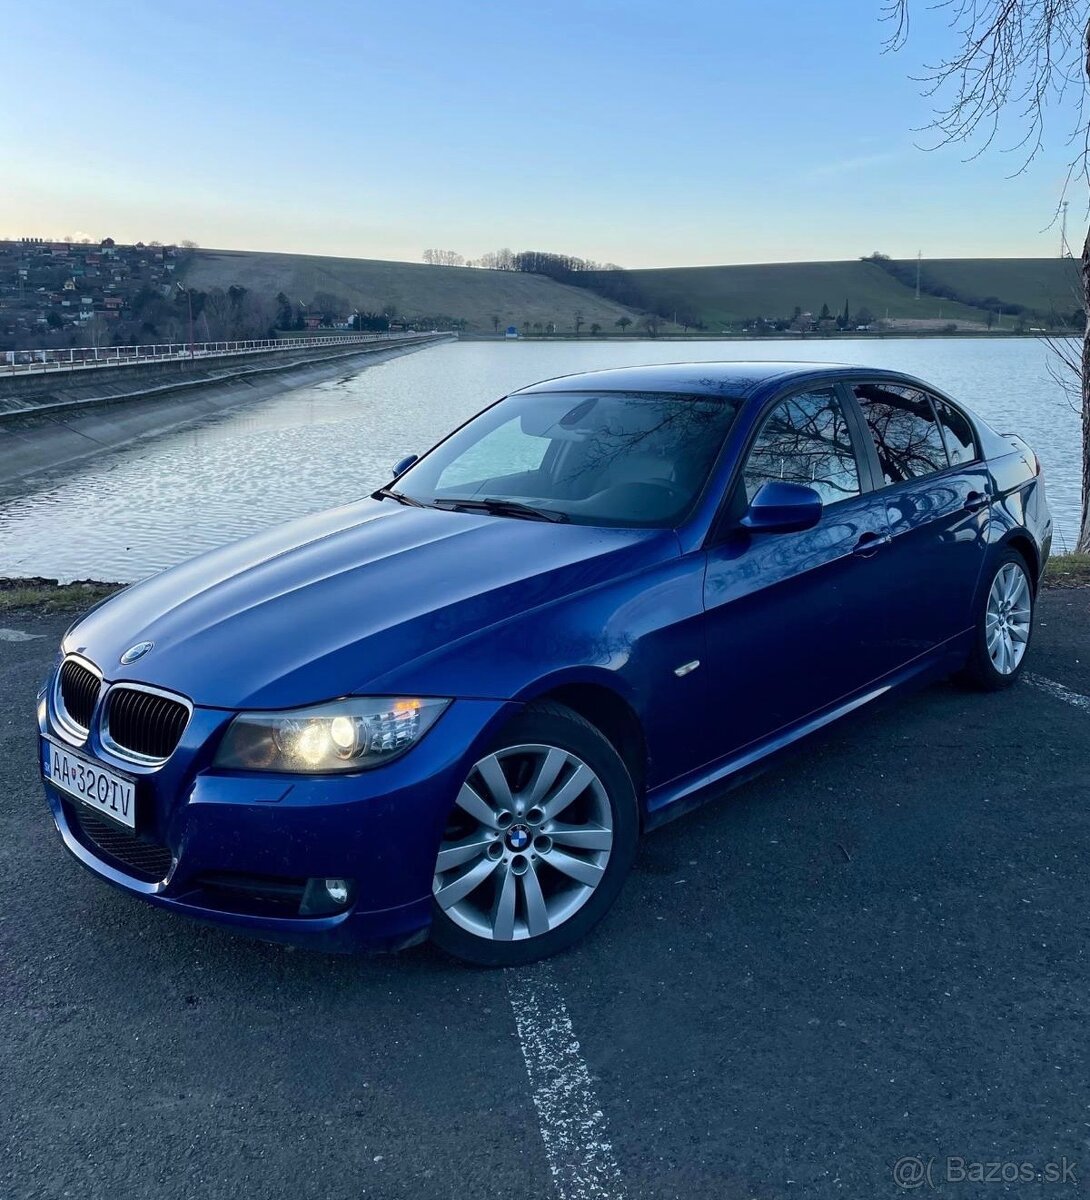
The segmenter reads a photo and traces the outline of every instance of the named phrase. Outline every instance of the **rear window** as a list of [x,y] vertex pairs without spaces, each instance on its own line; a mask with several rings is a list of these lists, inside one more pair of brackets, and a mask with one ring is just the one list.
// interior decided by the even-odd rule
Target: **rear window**
[[854,392],[875,445],[884,480],[887,485],[900,483],[945,469],[949,464],[942,434],[928,395],[918,389],[887,384],[865,384],[855,386]]
[[979,456],[971,424],[963,414],[935,397],[934,405],[942,430],[951,465],[958,465],[974,461]]

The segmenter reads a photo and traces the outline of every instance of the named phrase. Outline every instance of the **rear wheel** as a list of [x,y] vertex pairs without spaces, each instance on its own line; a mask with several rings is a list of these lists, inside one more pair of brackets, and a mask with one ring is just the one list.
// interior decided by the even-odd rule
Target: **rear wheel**
[[1033,588],[1025,560],[1017,551],[1007,550],[993,568],[993,574],[977,618],[974,645],[966,671],[968,681],[985,690],[999,690],[1014,683],[1022,671],[1032,631],[1034,600]]
[[598,730],[568,708],[552,703],[532,707],[512,720],[488,754],[475,763],[461,788],[440,847],[433,884],[433,938],[447,953],[486,967],[516,965],[549,956],[576,942],[604,915],[619,892],[632,863],[638,831],[636,798],[629,774],[617,752]]

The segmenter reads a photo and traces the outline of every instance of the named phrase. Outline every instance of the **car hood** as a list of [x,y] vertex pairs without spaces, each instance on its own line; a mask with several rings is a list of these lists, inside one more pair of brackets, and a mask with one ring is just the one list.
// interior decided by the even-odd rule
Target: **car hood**
[[[678,553],[676,538],[670,531],[597,528],[401,506],[395,503],[366,500],[264,531],[171,568],[117,595],[76,623],[65,637],[64,651],[82,653],[101,668],[107,681],[138,681],[178,691],[199,705],[228,708],[288,708],[367,690],[368,684],[424,656],[505,620]],[[147,640],[153,648],[127,667],[119,661],[127,648]]]

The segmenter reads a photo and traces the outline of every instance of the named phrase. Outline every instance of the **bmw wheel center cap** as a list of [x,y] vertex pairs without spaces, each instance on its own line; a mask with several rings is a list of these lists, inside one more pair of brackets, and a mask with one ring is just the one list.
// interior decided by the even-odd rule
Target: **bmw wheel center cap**
[[532,839],[529,829],[524,825],[518,824],[512,826],[508,831],[506,837],[508,848],[515,853],[520,853],[526,850],[530,844]]

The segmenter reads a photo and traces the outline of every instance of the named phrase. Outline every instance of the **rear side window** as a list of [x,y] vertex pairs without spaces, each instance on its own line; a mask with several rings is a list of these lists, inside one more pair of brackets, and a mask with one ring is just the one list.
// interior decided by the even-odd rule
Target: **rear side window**
[[809,486],[818,492],[825,504],[860,495],[860,478],[850,435],[842,409],[832,388],[794,395],[777,405],[766,419],[750,452],[743,474],[749,502],[763,483],[771,481],[784,481]]
[[934,405],[940,423],[951,465],[959,465],[974,461],[978,456],[974,434],[970,423],[964,415],[944,402],[935,398]]
[[865,384],[855,386],[854,391],[875,444],[884,480],[887,485],[899,483],[943,470],[949,465],[942,435],[929,396],[918,389],[887,384],[879,385]]

